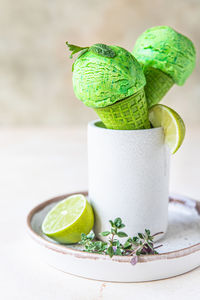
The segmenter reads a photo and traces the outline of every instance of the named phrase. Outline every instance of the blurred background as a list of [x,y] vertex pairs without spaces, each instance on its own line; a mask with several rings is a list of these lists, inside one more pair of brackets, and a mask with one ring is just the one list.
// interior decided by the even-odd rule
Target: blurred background
[[[182,87],[173,86],[162,102],[178,111],[186,123],[186,137],[182,147],[171,159],[170,191],[200,199],[199,177],[200,161],[200,58],[199,54],[200,44],[200,0],[31,0],[0,0],[0,197],[0,209],[3,213],[0,219],[0,235],[4,242],[0,248],[0,280],[3,284],[1,291],[2,299],[54,299],[56,294],[58,299],[83,299],[83,294],[88,296],[90,289],[95,296],[91,299],[103,298],[103,287],[84,281],[82,286],[76,278],[66,280],[65,274],[55,272],[47,268],[43,261],[39,261],[26,235],[25,220],[28,211],[37,204],[57,195],[86,190],[88,185],[87,166],[87,142],[86,129],[87,122],[97,117],[93,110],[86,107],[74,96],[72,85],[72,63],[65,42],[87,47],[95,43],[102,43],[121,46],[131,51],[138,36],[149,27],[160,25],[167,25],[186,35],[194,42],[197,52],[197,62],[195,70]],[[174,281],[171,292],[168,291],[169,284],[167,280],[164,285],[159,287],[160,295],[176,296],[177,285],[182,286],[190,282],[190,288],[186,296],[194,295],[194,287],[198,287],[198,277],[193,281],[190,275],[189,280],[183,277],[183,281]],[[124,289],[116,289],[114,285],[108,292],[116,300],[124,293]],[[142,284],[138,291],[154,295],[148,284],[146,290]]]
[[200,29],[200,0],[103,0],[75,0],[71,1],[63,0],[56,1],[50,0],[20,0],[16,1],[8,0],[0,0],[0,29],[1,33],[0,54],[0,126],[42,126],[85,125],[90,120],[97,117],[91,109],[85,107],[74,95],[72,85],[72,75],[71,68],[73,61],[69,59],[69,52],[66,47],[65,41],[83,46],[87,46],[96,43],[102,43],[118,45],[131,51],[138,36],[147,28],[158,25],[169,25],[190,38],[195,44],[197,51],[197,65],[195,70],[183,87],[174,86],[162,102],[178,111],[184,119],[187,125],[195,125],[200,124],[200,70],[199,57],[200,41],[199,37]]

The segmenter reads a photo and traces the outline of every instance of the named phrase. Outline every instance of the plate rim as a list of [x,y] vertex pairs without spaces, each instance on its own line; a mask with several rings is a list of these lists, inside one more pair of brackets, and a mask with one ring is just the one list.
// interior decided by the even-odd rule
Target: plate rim
[[[28,231],[28,233],[31,237],[31,238],[44,247],[61,254],[74,256],[78,258],[86,258],[96,260],[110,260],[123,263],[130,263],[131,257],[129,256],[116,256],[116,255],[111,258],[107,255],[104,255],[96,253],[91,253],[85,252],[81,250],[69,248],[63,245],[52,242],[47,240],[40,235],[36,232],[34,230],[31,225],[31,222],[34,215],[48,205],[52,203],[57,202],[61,200],[74,194],[82,194],[88,196],[88,191],[79,191],[81,192],[76,192],[64,194],[56,197],[54,197],[40,203],[32,208],[29,212],[26,219],[26,223]],[[150,255],[143,255],[139,256],[138,262],[144,263],[147,262],[166,259],[172,259],[186,256],[196,252],[200,250],[200,242],[188,247],[177,250],[172,251],[158,254]],[[196,209],[197,213],[200,214],[200,201],[185,197],[185,196],[178,195],[176,196],[169,196],[169,202],[177,203],[188,207]]]

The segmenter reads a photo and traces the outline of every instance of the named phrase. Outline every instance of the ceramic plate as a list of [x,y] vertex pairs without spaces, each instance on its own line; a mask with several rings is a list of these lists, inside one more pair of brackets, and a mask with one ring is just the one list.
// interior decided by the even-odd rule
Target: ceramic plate
[[[137,264],[133,266],[130,262],[130,257],[116,256],[110,258],[109,256],[84,252],[79,245],[61,245],[43,235],[41,231],[41,225],[45,216],[57,202],[72,194],[69,194],[54,198],[44,202],[32,209],[28,215],[27,220],[28,230],[31,237],[37,242],[42,259],[57,269],[75,275],[97,280],[120,282],[134,282],[155,280],[167,278],[185,273],[199,266],[200,264],[200,202],[180,196],[174,197],[170,197],[169,202],[169,225],[168,230],[163,239],[158,242],[162,243],[163,247],[159,248],[159,255],[140,256]],[[87,192],[76,192],[81,193],[87,195]]]

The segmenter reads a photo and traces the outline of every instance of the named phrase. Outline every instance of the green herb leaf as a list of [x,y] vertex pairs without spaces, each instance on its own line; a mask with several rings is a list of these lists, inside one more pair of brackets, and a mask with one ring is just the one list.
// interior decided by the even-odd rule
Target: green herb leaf
[[120,229],[125,227],[124,223],[123,225],[122,223],[119,228]]
[[148,235],[146,236],[150,236],[150,230],[146,229],[145,228],[145,233]]
[[107,250],[107,254],[111,257],[114,255],[114,251],[112,246],[109,246]]
[[137,243],[139,239],[138,240],[138,236],[137,238],[136,236],[132,238],[132,242],[135,243]]
[[116,218],[114,221],[114,225],[118,228],[120,228],[121,224],[122,226],[122,222],[121,218]]
[[81,236],[82,240],[83,239],[88,236],[84,233],[82,233]]
[[136,253],[137,256],[140,256],[141,254],[141,250],[137,250]]
[[117,232],[117,236],[120,237],[127,237],[128,235],[124,232]]
[[[70,51],[72,52],[70,56],[70,58],[72,58],[74,54],[75,54],[83,50],[87,51],[89,48],[90,47],[82,47],[71,44],[70,45],[67,41],[66,44],[68,46],[69,50]],[[81,56],[83,54],[82,52]]]
[[90,232],[87,236],[87,238],[92,240],[93,238],[94,240],[95,236],[94,232]]
[[118,239],[116,242],[116,246],[119,247],[122,245],[120,243]]
[[90,47],[90,50],[96,54],[106,57],[112,58],[116,56],[116,54],[114,50],[110,47],[104,44],[94,44],[94,45]]
[[115,240],[112,242],[112,246],[117,246],[117,240]]
[[144,235],[142,233],[138,233],[139,238],[144,239]]
[[115,255],[120,255],[120,257],[123,253],[123,250],[119,247],[118,247],[115,252]]
[[113,228],[114,225],[114,222],[111,220],[109,220],[109,222]]
[[105,236],[107,236],[111,233],[108,231],[103,231],[105,232],[101,232],[100,235]]
[[102,241],[96,241],[94,244],[96,250],[100,250],[102,247]]
[[126,241],[124,245],[124,249],[126,249],[130,248],[132,244],[131,243],[131,242]]

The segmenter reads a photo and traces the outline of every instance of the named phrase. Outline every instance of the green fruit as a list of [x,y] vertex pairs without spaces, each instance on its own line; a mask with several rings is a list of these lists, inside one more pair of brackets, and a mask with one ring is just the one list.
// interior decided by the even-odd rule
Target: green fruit
[[158,104],[153,106],[152,106],[149,111],[149,119],[153,127],[163,127],[164,131],[165,139],[166,144],[168,145],[170,149],[172,154],[173,154],[179,149],[183,142],[185,135],[185,125],[181,117],[172,109],[164,105]]
[[42,230],[44,234],[61,243],[71,244],[72,243],[76,243],[80,241],[82,233],[88,234],[93,227],[94,223],[94,216],[93,211],[91,206],[85,197],[80,194],[76,194],[78,195],[73,195],[65,199],[60,202],[54,207],[52,209],[47,215],[44,220],[42,226]]

